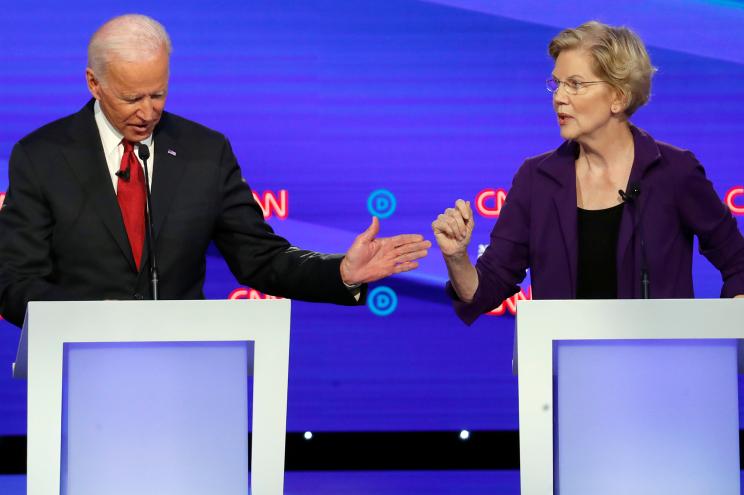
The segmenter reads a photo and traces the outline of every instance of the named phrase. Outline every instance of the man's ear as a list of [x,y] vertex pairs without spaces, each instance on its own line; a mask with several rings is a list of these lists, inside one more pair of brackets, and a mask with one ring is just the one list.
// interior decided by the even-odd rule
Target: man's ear
[[86,68],[85,76],[87,85],[90,92],[93,97],[98,100],[100,99],[100,81],[96,77],[92,69],[90,68]]

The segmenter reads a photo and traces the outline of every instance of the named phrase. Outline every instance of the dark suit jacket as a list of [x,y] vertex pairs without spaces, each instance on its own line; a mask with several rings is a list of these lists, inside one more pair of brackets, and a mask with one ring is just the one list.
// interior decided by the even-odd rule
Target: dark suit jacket
[[[80,112],[42,127],[15,145],[9,163],[10,184],[0,216],[0,311],[8,321],[21,326],[28,300],[149,299],[149,269],[137,272],[105,160],[91,101]],[[353,305],[357,303],[343,284],[339,272],[341,255],[326,255],[297,249],[271,231],[244,180],[226,137],[198,124],[165,112],[154,133],[156,155],[152,187],[154,242],[160,273],[160,298],[165,299],[203,299],[206,250],[213,240],[239,282],[264,292],[288,298]]]
[[[632,127],[635,149],[635,157],[629,181],[640,185],[641,194],[634,204],[626,204],[622,215],[617,250],[618,298],[640,298],[641,236],[645,241],[652,298],[693,298],[692,265],[693,235],[698,235],[701,252],[720,270],[723,279],[722,298],[744,293],[744,240],[731,213],[718,197],[700,164],[692,153],[655,140],[642,130]],[[454,302],[456,313],[468,324],[517,291],[529,267],[534,299],[572,299],[576,297],[578,246],[575,159],[578,153],[578,144],[567,141],[558,149],[527,160],[517,172],[498,221],[491,234],[490,245],[476,263],[480,283],[472,302],[467,304],[459,300],[449,284],[447,289]]]

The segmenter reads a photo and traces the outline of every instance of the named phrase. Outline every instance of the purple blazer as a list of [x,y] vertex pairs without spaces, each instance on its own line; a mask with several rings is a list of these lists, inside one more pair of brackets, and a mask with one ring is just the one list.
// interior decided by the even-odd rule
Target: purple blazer
[[[645,240],[651,298],[694,298],[692,275],[693,234],[698,236],[701,253],[721,272],[723,280],[721,298],[744,293],[744,240],[731,213],[718,196],[693,153],[656,141],[644,131],[631,126],[635,148],[635,157],[629,181],[640,185],[641,193],[635,203],[626,205],[622,214],[617,249],[617,269],[618,299],[640,298],[641,237]],[[573,299],[576,295],[577,260],[578,246],[575,159],[578,153],[578,143],[567,141],[555,150],[526,160],[515,176],[498,221],[491,234],[490,244],[476,264],[480,284],[471,303],[461,302],[448,282],[447,291],[454,300],[455,312],[469,325],[480,315],[491,310],[519,290],[518,286],[530,268],[533,299]]]

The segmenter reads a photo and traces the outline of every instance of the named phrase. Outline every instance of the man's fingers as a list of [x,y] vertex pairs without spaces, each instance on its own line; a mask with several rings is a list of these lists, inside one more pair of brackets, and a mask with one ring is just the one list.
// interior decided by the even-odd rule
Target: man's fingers
[[380,228],[379,219],[375,216],[373,216],[370,226],[359,236],[362,240],[369,241],[373,240],[379,232]]
[[401,273],[409,271],[414,269],[418,267],[419,265],[417,262],[413,261],[408,261],[410,262],[406,262],[395,265],[394,270],[393,268],[393,273]]
[[429,240],[422,240],[422,241],[400,245],[392,249],[393,256],[400,256],[408,253],[413,252],[429,249],[432,245]]
[[428,249],[418,250],[400,255],[395,258],[395,262],[398,264],[404,263],[412,261],[423,258],[428,254]]
[[389,238],[389,242],[395,247],[398,247],[404,245],[423,241],[424,237],[419,234],[400,234]]

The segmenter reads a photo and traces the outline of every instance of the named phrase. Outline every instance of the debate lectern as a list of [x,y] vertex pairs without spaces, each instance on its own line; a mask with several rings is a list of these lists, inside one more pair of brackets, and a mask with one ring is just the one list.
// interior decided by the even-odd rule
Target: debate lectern
[[519,384],[520,470],[522,495],[691,495],[695,494],[740,495],[737,339],[744,338],[744,299],[722,300],[519,301],[516,323],[515,363]]
[[290,300],[233,301],[155,301],[33,302],[29,303],[13,376],[28,379],[28,495],[173,495],[236,494],[280,495],[283,491],[290,310]]

